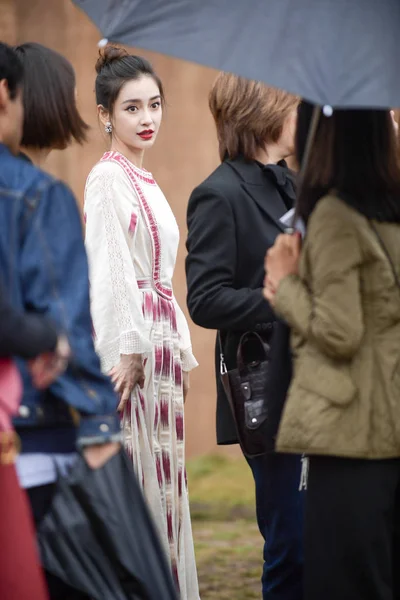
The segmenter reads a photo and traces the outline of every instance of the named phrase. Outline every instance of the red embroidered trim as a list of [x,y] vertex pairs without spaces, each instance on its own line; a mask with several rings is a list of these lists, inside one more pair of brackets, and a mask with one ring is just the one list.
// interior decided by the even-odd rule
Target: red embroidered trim
[[136,228],[137,222],[137,215],[134,213],[132,213],[128,231],[131,237],[133,237]]
[[142,189],[136,178],[137,177],[149,183],[155,183],[154,179],[147,180],[141,176],[141,172],[130,163],[124,156],[117,152],[108,152],[103,155],[102,160],[109,160],[118,163],[124,170],[128,176],[133,186],[139,197],[150,234],[152,242],[152,256],[153,280],[156,291],[162,296],[168,300],[172,300],[173,295],[171,289],[163,285],[160,280],[161,260],[161,242],[157,223],[152,210],[146,199]]
[[107,151],[103,156],[101,160],[111,160],[120,157],[124,158],[127,162],[128,167],[133,171],[137,177],[146,183],[152,185],[157,185],[151,173],[144,169],[140,169],[134,165],[119,153],[115,151]]

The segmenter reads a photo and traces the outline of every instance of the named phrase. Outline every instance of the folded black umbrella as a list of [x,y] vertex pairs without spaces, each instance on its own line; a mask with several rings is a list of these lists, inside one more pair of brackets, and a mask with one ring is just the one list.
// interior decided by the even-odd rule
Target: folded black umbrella
[[177,594],[168,565],[148,510],[128,459],[122,450],[99,469],[93,470],[86,463],[83,457],[79,457],[70,475],[58,479],[57,490],[50,510],[41,524],[38,535],[42,563],[45,569],[52,573],[69,585],[86,594],[94,600],[177,600]]

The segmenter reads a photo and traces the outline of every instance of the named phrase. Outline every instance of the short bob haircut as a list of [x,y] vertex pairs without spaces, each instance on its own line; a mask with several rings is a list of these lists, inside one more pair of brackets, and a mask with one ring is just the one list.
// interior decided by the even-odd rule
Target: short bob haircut
[[209,106],[216,125],[221,162],[226,158],[234,159],[240,156],[247,160],[254,159],[258,150],[264,149],[267,144],[277,142],[282,134],[284,123],[292,111],[296,109],[299,103],[298,98],[288,93],[275,88],[269,87],[260,82],[249,80],[233,74],[221,72],[217,77],[214,83],[209,96]]
[[79,114],[76,104],[76,83],[74,70],[69,61],[60,54],[38,43],[27,43],[14,48],[23,65],[24,71],[23,98],[25,115],[24,120],[22,146],[29,147],[65,149],[74,138],[79,143],[83,143],[86,139],[86,134],[88,127]]
[[[366,109],[352,110],[334,110],[333,115],[328,118],[321,113],[296,205],[297,215],[307,222],[318,201],[333,189],[340,198],[366,217],[377,221],[400,222],[400,165],[396,133],[389,110]],[[304,157],[307,139],[314,108],[313,104],[303,101],[299,108],[295,143],[297,160],[300,166]]]

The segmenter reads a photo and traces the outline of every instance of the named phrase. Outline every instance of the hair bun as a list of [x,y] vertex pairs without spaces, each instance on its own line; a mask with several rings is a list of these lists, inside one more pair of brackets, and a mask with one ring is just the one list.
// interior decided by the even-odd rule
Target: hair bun
[[97,60],[95,68],[97,73],[100,74],[104,67],[129,55],[127,51],[123,48],[111,45],[107,45],[107,46],[99,51],[99,57]]

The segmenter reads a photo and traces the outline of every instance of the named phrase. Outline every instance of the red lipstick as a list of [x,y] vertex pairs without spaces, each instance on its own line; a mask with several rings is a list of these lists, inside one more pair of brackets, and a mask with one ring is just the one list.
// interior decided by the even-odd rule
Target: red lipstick
[[145,130],[137,134],[144,140],[149,140],[153,137],[154,131],[152,130]]

